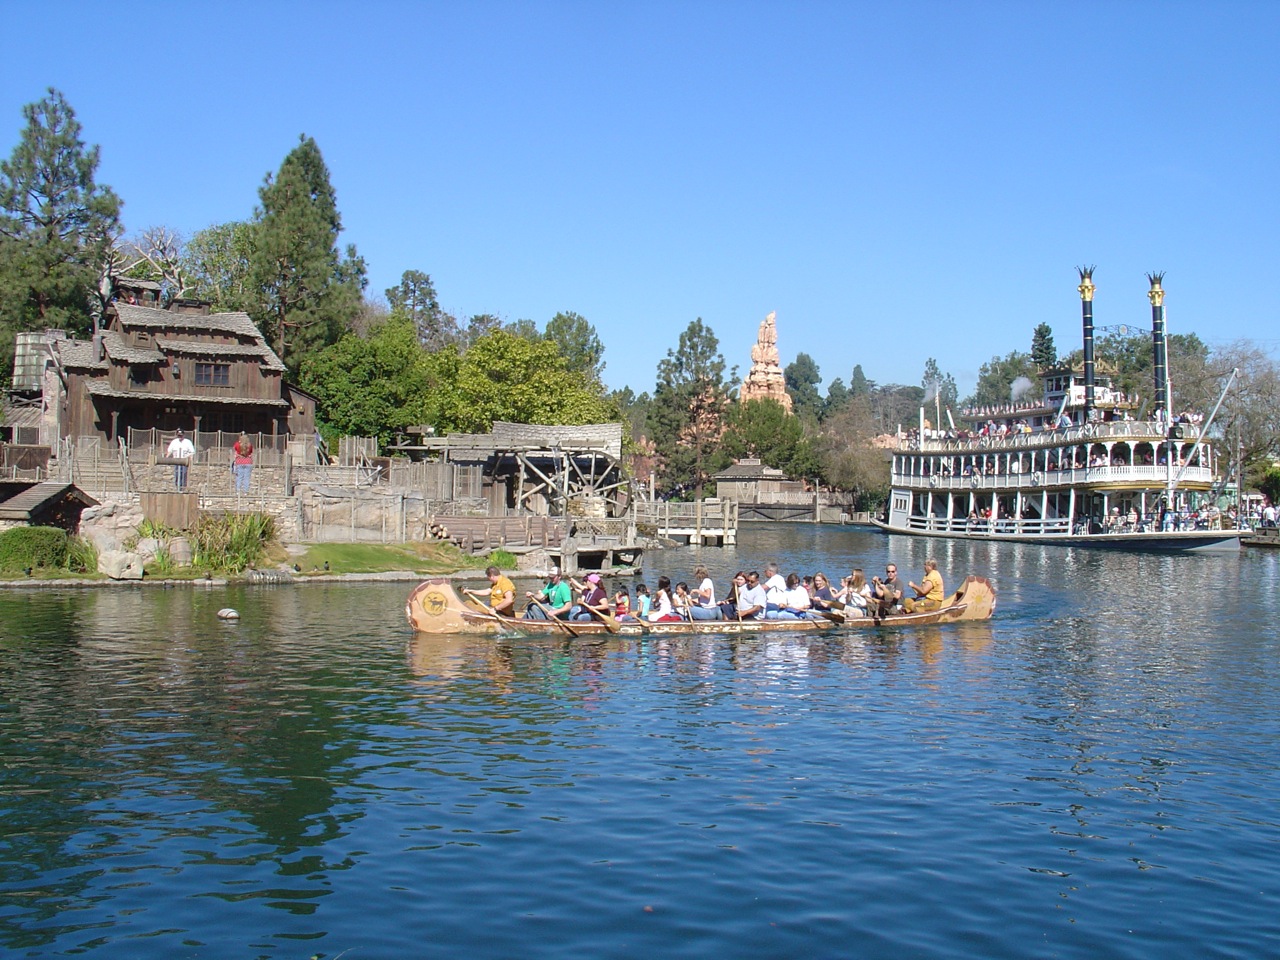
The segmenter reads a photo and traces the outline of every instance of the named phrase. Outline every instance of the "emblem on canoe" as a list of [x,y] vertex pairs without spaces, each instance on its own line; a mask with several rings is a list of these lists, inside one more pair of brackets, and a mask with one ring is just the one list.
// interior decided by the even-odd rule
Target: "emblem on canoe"
[[422,608],[429,616],[438,617],[444,613],[448,604],[446,597],[441,593],[437,591],[429,591],[424,596],[421,603]]

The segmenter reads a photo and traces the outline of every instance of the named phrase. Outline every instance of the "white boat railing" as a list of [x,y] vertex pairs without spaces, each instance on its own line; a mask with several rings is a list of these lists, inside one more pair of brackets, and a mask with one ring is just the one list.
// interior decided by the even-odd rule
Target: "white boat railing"
[[[1037,471],[1022,473],[973,474],[969,476],[936,474],[924,476],[893,473],[891,483],[895,486],[942,491],[988,491],[1037,490],[1047,487],[1062,487],[1104,483],[1133,482],[1149,486],[1157,486],[1166,483],[1169,476],[1167,467],[1162,465],[1109,465],[1085,467],[1067,470]],[[1188,467],[1182,475],[1182,484],[1213,483],[1213,471],[1207,467]]]
[[[927,436],[922,440],[914,438],[903,444],[903,449],[934,453],[957,452],[961,453],[985,450],[1016,450],[1120,439],[1139,439],[1161,444],[1166,439],[1168,429],[1165,424],[1152,421],[1110,421],[1063,429],[1043,429],[1030,432],[1010,433],[1003,436],[973,436],[966,438],[950,438],[942,436]],[[1193,442],[1200,437],[1200,427],[1194,424],[1174,424],[1181,436],[1176,442]]]
[[960,534],[976,536],[989,535],[1013,535],[1038,536],[1067,534],[1071,532],[1068,518],[1048,519],[1032,519],[1002,518],[972,521],[962,517],[949,519],[910,517],[907,522],[908,529],[926,532]]

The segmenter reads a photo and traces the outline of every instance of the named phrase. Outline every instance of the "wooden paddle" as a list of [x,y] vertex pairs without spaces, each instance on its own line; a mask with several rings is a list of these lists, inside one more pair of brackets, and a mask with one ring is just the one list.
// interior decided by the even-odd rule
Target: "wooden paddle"
[[579,636],[578,632],[568,625],[568,623],[557,618],[553,612],[535,596],[530,598],[533,604],[545,613],[547,618],[551,621],[561,630],[565,632],[570,636],[575,638]]
[[600,611],[588,606],[589,612],[604,624],[609,633],[616,634],[621,630],[618,621],[612,616],[607,613]]

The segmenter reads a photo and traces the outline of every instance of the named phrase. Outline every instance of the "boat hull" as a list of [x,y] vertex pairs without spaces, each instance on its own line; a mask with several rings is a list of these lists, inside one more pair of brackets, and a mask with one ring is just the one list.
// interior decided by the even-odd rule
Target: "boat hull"
[[406,617],[414,632],[431,634],[514,635],[532,636],[599,637],[613,634],[630,637],[695,635],[699,634],[724,635],[810,632],[825,633],[990,619],[997,599],[994,588],[986,578],[970,576],[942,607],[936,610],[894,615],[882,618],[848,617],[842,620],[757,620],[685,621],[642,624],[634,621],[616,621],[612,624],[596,621],[567,622],[510,618],[496,615],[479,605],[463,601],[446,578],[426,580],[413,589],[406,602]]
[[1013,542],[1151,552],[1238,552],[1241,548],[1240,532],[1236,530],[1208,530],[1153,532],[1118,532],[1098,534],[1024,534],[977,531],[937,531],[894,527],[881,521],[872,520],[874,526],[891,534],[956,540]]

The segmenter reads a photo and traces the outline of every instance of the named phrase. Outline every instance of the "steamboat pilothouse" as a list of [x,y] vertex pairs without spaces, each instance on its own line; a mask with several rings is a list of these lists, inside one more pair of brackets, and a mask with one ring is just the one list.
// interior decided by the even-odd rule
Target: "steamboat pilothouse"
[[1207,432],[1213,420],[1189,414],[1172,415],[1168,382],[1161,274],[1151,274],[1155,390],[1149,413],[1095,372],[1092,267],[1079,269],[1084,331],[1083,369],[1062,365],[1043,370],[1043,400],[964,411],[962,430],[930,430],[921,413],[921,425],[893,454],[890,500],[881,527],[889,532],[926,536],[1182,551],[1239,550],[1239,534],[1214,505],[1219,473]]

